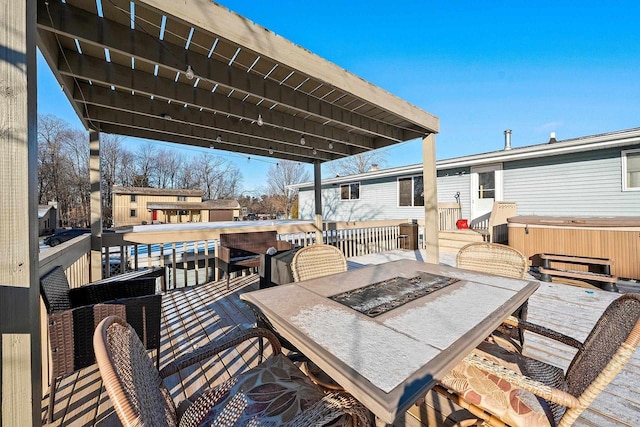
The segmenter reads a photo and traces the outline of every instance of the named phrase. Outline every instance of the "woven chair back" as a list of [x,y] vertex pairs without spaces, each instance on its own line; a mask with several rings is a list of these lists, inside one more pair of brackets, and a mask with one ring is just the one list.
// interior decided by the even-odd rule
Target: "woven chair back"
[[170,395],[134,329],[121,318],[116,316],[110,316],[100,322],[94,333],[94,346],[96,359],[105,388],[112,402],[118,416],[124,426],[177,426],[176,408]]
[[232,248],[236,250],[240,250],[256,254],[265,253],[268,248],[274,246],[277,239],[277,231],[261,231],[259,232],[244,232],[238,233],[220,234],[220,246]]
[[311,279],[324,276],[331,274],[343,272],[347,270],[347,263],[344,255],[341,250],[331,245],[318,244],[308,246],[301,249],[294,255],[291,265],[292,274],[295,282]]
[[491,243],[482,243],[478,242],[469,244],[460,249],[456,258],[456,267],[471,270],[498,275],[511,278],[524,279],[528,270],[528,266],[526,257],[516,249],[504,245]]
[[40,278],[40,292],[48,314],[71,309],[72,307],[69,296],[70,288],[68,281],[63,268],[61,266],[57,266]]
[[582,349],[577,352],[567,371],[566,379],[569,392],[575,396],[581,396],[586,389],[596,381],[611,381],[615,374],[608,378],[602,378],[603,370],[620,351],[633,353],[640,339],[640,295],[626,294],[611,303],[597,322],[585,341]]

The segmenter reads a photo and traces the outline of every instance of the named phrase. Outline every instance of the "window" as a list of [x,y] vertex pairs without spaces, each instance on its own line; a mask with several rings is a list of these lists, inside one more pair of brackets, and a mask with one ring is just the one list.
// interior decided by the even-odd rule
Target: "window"
[[131,209],[130,212],[130,217],[135,217],[137,216],[137,212],[136,209]]
[[422,176],[415,176],[413,177],[403,177],[398,179],[399,206],[424,206],[424,182]]
[[130,202],[136,202],[136,195],[132,194],[131,196],[130,194]]
[[622,151],[622,155],[623,191],[640,191],[640,149],[636,149],[634,150],[630,150]]
[[478,199],[495,199],[495,171],[489,171],[487,172],[482,172],[478,173]]
[[340,186],[341,200],[352,200],[359,199],[360,183],[351,183],[349,184],[343,184]]
[[186,196],[182,195],[183,196],[177,196],[177,201],[186,201]]

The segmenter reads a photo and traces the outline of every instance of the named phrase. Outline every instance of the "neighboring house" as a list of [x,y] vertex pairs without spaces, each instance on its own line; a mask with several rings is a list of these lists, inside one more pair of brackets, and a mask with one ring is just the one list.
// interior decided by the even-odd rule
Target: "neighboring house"
[[139,187],[114,187],[112,188],[113,200],[113,215],[114,227],[159,223],[175,223],[198,222],[225,221],[238,220],[240,213],[240,206],[236,200],[216,200],[202,201],[202,190],[172,189],[166,189]]
[[40,235],[51,234],[56,230],[58,222],[57,221],[57,202],[49,202],[49,205],[38,205],[39,234]]
[[[559,141],[552,132],[550,142],[526,147],[512,148],[510,143],[511,131],[505,131],[505,150],[437,161],[437,190],[439,203],[460,201],[463,218],[476,219],[490,212],[494,201],[516,202],[518,215],[636,216],[640,214],[640,128]],[[323,219],[341,221],[423,218],[424,212],[422,164],[412,165],[322,180]],[[291,187],[299,189],[299,219],[312,219],[314,215],[314,194],[312,181]]]

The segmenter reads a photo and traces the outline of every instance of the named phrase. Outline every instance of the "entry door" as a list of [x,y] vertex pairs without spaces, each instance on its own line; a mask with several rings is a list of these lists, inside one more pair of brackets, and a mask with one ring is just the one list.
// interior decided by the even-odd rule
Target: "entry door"
[[478,219],[483,216],[488,216],[492,209],[494,201],[502,199],[502,164],[493,165],[471,168],[471,201],[472,219]]

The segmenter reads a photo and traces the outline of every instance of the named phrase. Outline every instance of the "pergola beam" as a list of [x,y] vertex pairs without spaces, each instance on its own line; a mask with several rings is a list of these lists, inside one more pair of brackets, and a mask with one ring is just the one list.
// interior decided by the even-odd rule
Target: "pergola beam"
[[320,124],[320,123],[254,105],[201,87],[193,87],[193,83],[189,84],[177,83],[173,80],[157,76],[150,79],[148,73],[77,53],[69,50],[64,50],[65,60],[57,64],[60,74],[108,86],[112,85],[124,91],[134,92],[156,98],[204,109],[208,111],[237,117],[255,123],[259,113],[263,118],[265,128],[274,127],[283,129],[296,133],[299,140],[301,134],[310,135],[327,141],[359,147],[368,150],[378,148],[379,144],[386,145],[395,141],[380,142],[371,138]]
[[184,7],[184,3],[173,0],[139,0],[140,3],[145,4],[161,15],[170,16],[190,26],[201,29],[212,34],[220,34],[227,40],[253,52],[259,52],[262,57],[266,57],[277,63],[282,64],[305,75],[312,76],[316,79],[374,105],[383,106],[387,111],[416,125],[416,129],[424,129],[422,136],[440,131],[438,118],[392,95],[388,92],[376,86],[315,54],[292,43],[288,40],[266,29],[235,13],[230,12],[222,6],[214,5],[208,0],[190,0],[189,7]]
[[[184,73],[187,63],[195,70],[198,76],[216,84],[254,96],[259,99],[265,99],[274,104],[281,104],[321,123],[334,122],[350,127],[355,131],[398,142],[406,139],[405,130],[305,94],[287,86],[263,77],[229,65],[216,59],[155,38],[148,33],[132,30],[124,25],[101,18],[95,15],[67,4],[52,2],[47,6],[41,2],[38,24],[41,29],[71,38],[78,39],[81,44],[87,43],[97,47],[109,49],[113,54],[117,53],[153,65],[157,64],[176,73]],[[418,132],[413,137],[424,135]]]
[[[300,134],[294,134],[279,128],[260,127],[245,120],[241,121],[235,118],[220,114],[197,114],[193,108],[187,108],[182,105],[153,100],[148,97],[113,90],[95,85],[80,83],[73,96],[77,103],[93,107],[101,107],[100,109],[92,108],[90,113],[85,112],[90,121],[113,120],[114,111],[121,111],[136,116],[145,116],[151,118],[165,118],[159,122],[163,128],[167,120],[185,127],[184,132],[188,132],[190,127],[199,127],[209,132],[209,136],[213,141],[219,135],[228,141],[239,136],[251,138],[253,146],[262,149],[252,154],[264,155],[269,149],[285,152],[289,150],[294,151],[300,147]],[[321,158],[325,160],[331,160],[352,154],[347,146],[335,143],[332,150],[328,149],[327,142],[306,137],[307,143],[302,152],[309,152],[310,157],[314,148],[319,153],[311,158]]]
[[[110,119],[106,119],[106,113],[101,120],[96,123],[99,130],[104,133],[112,133],[153,140],[164,141],[206,148],[212,146],[217,149],[237,152],[250,155],[267,155],[268,148],[257,148],[251,139],[244,137],[218,142],[215,137],[201,129],[194,129],[188,133],[182,132],[178,124],[149,117],[141,119],[121,111],[114,111]],[[307,163],[311,163],[316,156],[312,156],[311,151],[307,152],[301,149],[273,152],[278,158]],[[89,112],[93,109],[104,107],[89,106]],[[162,123],[155,122],[160,120]]]

